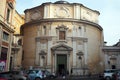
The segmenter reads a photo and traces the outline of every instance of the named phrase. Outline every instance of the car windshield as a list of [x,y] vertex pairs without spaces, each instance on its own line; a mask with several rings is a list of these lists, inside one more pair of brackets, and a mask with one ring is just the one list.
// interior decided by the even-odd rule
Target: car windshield
[[105,70],[104,73],[113,73],[118,71],[120,70],[112,69],[110,70]]
[[30,70],[29,69],[28,74],[38,73],[40,71],[38,70]]
[[9,73],[0,73],[0,77],[5,77],[3,78],[10,77],[11,74]]

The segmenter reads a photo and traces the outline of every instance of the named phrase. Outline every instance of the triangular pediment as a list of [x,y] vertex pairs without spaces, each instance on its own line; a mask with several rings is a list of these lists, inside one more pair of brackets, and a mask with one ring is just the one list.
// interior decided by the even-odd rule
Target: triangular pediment
[[55,51],[55,50],[58,51],[70,51],[74,50],[70,47],[64,44],[58,44],[60,45],[53,46],[51,49]]

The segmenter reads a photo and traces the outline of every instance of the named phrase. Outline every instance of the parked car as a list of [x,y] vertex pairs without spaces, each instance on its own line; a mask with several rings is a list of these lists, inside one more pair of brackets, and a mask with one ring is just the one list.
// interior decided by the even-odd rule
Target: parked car
[[0,80],[9,80],[5,78],[4,78],[0,78]]
[[13,80],[12,75],[8,72],[1,72],[0,75],[0,80]]
[[31,80],[40,80],[46,77],[46,76],[42,70],[38,69],[31,69],[33,70],[28,70],[28,79]]
[[23,71],[10,71],[10,73],[11,73],[13,78],[16,80],[27,80],[26,76],[24,75]]
[[116,69],[106,69],[104,72],[104,79],[107,80],[111,80],[114,73],[118,71],[120,71],[120,70]]
[[35,69],[31,69],[33,70],[28,70],[28,80],[39,80],[43,79],[56,78],[56,75],[47,70]]
[[56,78],[57,76],[53,73],[49,72],[51,71],[45,70],[44,71],[44,72],[46,76],[46,78]]
[[8,72],[4,72],[0,73],[0,78],[5,78],[9,80],[27,80],[27,78],[23,75],[22,71],[6,71]]
[[112,80],[120,80],[120,71],[113,73],[112,78]]

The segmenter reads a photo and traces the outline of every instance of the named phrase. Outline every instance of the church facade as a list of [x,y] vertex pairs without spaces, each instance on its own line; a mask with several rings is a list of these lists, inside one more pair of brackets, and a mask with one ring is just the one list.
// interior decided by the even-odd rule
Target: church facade
[[104,63],[102,59],[103,55],[102,54],[102,48],[104,41],[103,34],[103,30],[101,26],[99,25],[98,21],[98,17],[100,14],[98,11],[90,9],[87,7],[79,3],[71,3],[64,1],[57,1],[53,3],[49,2],[44,3],[39,6],[30,9],[26,9],[25,12],[25,24],[21,26],[21,33],[23,37],[23,59],[22,63],[23,67],[28,68],[32,67],[33,68],[47,69],[48,70],[56,73],[61,74],[63,70],[70,73],[70,74],[77,75],[88,74],[88,72],[94,73],[98,73],[104,69]]

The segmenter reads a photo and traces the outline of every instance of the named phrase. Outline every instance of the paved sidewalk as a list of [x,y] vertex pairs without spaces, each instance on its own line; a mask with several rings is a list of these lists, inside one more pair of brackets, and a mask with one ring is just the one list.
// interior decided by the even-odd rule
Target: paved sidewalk
[[66,76],[65,78],[61,77],[58,77],[54,79],[46,79],[49,80],[103,80],[98,78],[100,77],[98,76]]

